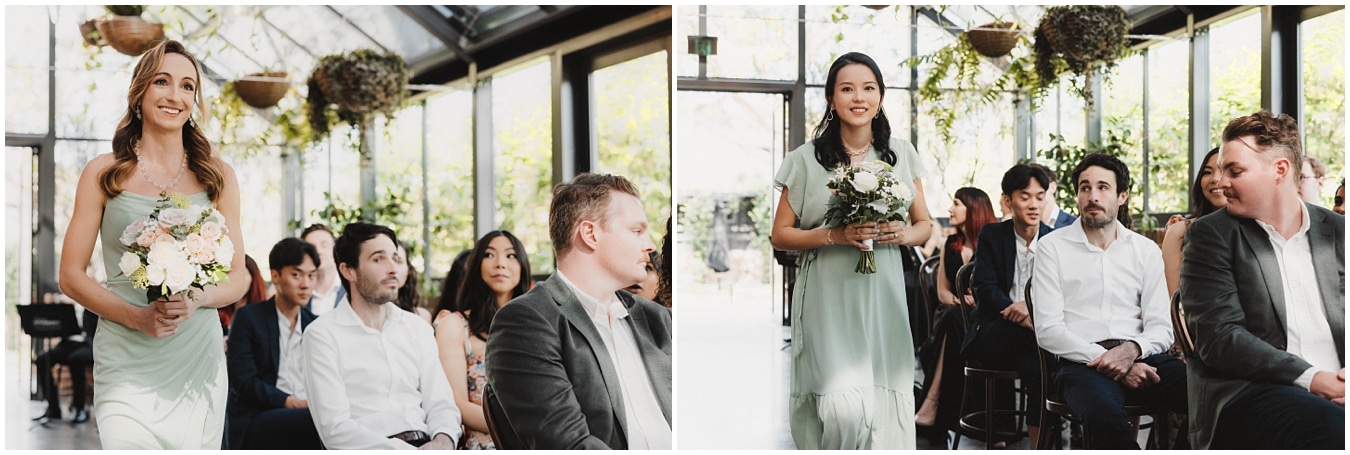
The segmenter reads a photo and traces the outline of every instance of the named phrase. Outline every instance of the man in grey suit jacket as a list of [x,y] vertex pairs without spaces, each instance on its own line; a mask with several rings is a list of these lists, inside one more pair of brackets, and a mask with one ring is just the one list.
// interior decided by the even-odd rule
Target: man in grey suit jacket
[[648,224],[635,187],[621,176],[582,174],[569,183],[555,187],[550,212],[550,234],[557,256],[557,272],[527,293],[504,305],[494,316],[487,343],[486,370],[490,388],[502,413],[486,408],[503,438],[504,449],[671,449],[672,321],[668,308],[620,290],[645,278],[647,255],[656,248],[647,235]]
[[1233,120],[1224,130],[1218,186],[1228,198],[1228,207],[1194,221],[1186,233],[1181,274],[1181,300],[1195,345],[1194,355],[1188,361],[1189,404],[1192,446],[1198,449],[1344,449],[1344,281],[1344,217],[1298,199],[1297,185],[1302,156],[1297,126],[1292,118],[1263,111]]

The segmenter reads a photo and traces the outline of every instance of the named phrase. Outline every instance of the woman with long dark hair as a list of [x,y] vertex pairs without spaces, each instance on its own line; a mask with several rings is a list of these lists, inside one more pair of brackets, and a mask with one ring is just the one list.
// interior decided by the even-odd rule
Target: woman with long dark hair
[[465,446],[471,449],[492,449],[493,444],[487,428],[482,406],[483,389],[487,383],[484,357],[489,328],[496,311],[508,302],[529,290],[531,282],[530,269],[527,254],[522,243],[510,231],[500,230],[490,232],[477,241],[466,262],[464,282],[459,288],[457,301],[461,309],[440,320],[436,326],[435,332],[441,363],[453,390],[455,402],[461,412],[466,429]]
[[[914,351],[905,294],[902,248],[923,244],[931,233],[931,218],[927,210],[921,179],[926,173],[913,145],[891,135],[891,126],[882,108],[885,86],[880,68],[869,56],[854,52],[841,55],[831,66],[826,79],[826,114],[815,127],[814,140],[787,154],[773,182],[781,192],[770,237],[775,249],[801,252],[792,308],[792,367],[789,415],[792,437],[799,449],[914,449]],[[906,222],[864,223],[827,225],[824,219],[830,195],[826,185],[836,168],[879,159],[893,166],[898,181],[910,187],[914,196],[906,211]],[[865,240],[874,240],[876,274],[854,273]]]
[[936,313],[933,333],[920,350],[920,360],[924,369],[925,383],[923,388],[924,399],[915,418],[921,433],[926,426],[935,429],[930,434],[945,441],[946,431],[954,427],[959,412],[960,394],[964,380],[960,358],[960,344],[966,334],[958,305],[974,305],[973,298],[964,291],[955,288],[955,280],[958,269],[972,260],[977,244],[979,230],[987,224],[998,222],[989,197],[982,189],[964,186],[956,191],[949,213],[949,220],[956,233],[948,237],[941,252],[937,285],[939,301],[942,305]]
[[236,310],[246,305],[262,301],[267,299],[267,284],[263,279],[259,268],[253,258],[245,254],[245,262],[248,273],[251,278],[248,289],[241,298],[232,305],[222,307],[218,309],[218,314],[222,327],[228,337],[228,331],[234,314]]
[[[240,221],[240,189],[232,168],[213,154],[212,146],[193,117],[201,118],[200,70],[197,61],[178,41],[166,40],[144,53],[132,72],[126,108],[113,136],[112,153],[95,156],[84,168],[76,190],[75,205],[64,243],[60,269],[62,291],[103,319],[94,337],[94,410],[103,449],[219,449],[222,445],[228,377],[217,308],[234,304],[245,293],[251,281],[246,268]],[[102,253],[107,271],[119,270],[118,261],[129,249],[118,240],[127,226],[154,211],[162,193],[186,195],[194,205],[213,205],[224,217],[233,251],[219,250],[219,260],[230,265],[227,281],[198,290],[191,300],[181,293],[148,301],[145,289],[137,289],[129,276],[109,276],[106,289],[85,274],[97,238],[102,237]]]
[[1185,233],[1190,223],[1194,220],[1227,206],[1227,198],[1217,186],[1216,178],[1221,170],[1221,165],[1217,156],[1220,149],[1216,147],[1207,153],[1203,160],[1203,165],[1193,181],[1190,193],[1191,211],[1186,218],[1170,220],[1161,248],[1164,261],[1164,270],[1169,296],[1176,292],[1179,287],[1179,277]]

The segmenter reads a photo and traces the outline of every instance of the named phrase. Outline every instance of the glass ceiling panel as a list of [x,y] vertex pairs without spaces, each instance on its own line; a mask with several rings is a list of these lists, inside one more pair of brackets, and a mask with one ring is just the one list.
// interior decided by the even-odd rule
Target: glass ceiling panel
[[333,8],[388,49],[397,53],[407,61],[415,60],[429,53],[443,48],[440,41],[414,20],[394,6],[362,6],[334,5]]
[[326,55],[364,48],[380,49],[379,45],[367,37],[332,10],[325,6],[274,6],[267,9],[263,14],[274,26],[283,31],[316,56],[321,57]]

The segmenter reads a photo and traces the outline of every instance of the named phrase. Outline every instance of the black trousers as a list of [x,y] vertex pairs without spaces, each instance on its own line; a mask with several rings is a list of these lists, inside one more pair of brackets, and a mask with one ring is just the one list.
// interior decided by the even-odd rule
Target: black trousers
[[72,405],[77,410],[83,410],[87,401],[87,391],[86,370],[93,365],[92,347],[87,343],[70,340],[62,340],[59,344],[37,357],[35,361],[39,383],[43,386],[48,404],[47,415],[56,418],[61,417],[61,409],[59,395],[50,367],[60,364],[68,365],[70,371],[72,384]]
[[242,449],[318,450],[323,448],[321,441],[308,408],[290,409],[280,408],[265,411],[253,417],[248,429]]
[[1344,408],[1297,386],[1254,383],[1247,386],[1225,405],[1219,414],[1211,446],[1214,449],[1274,450],[1289,449],[1345,449],[1345,412]]
[[1186,364],[1179,359],[1165,354],[1158,354],[1146,358],[1143,362],[1156,368],[1161,382],[1141,389],[1130,389],[1081,363],[1067,362],[1059,368],[1055,376],[1061,392],[1061,396],[1073,411],[1081,418],[1089,438],[1086,442],[1088,449],[1141,449],[1132,435],[1132,425],[1124,411],[1124,405],[1151,405],[1182,414],[1187,412]]

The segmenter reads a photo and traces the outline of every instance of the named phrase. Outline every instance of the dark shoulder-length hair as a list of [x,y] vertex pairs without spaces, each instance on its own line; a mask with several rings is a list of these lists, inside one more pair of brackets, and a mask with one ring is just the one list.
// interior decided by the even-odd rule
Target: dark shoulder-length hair
[[507,230],[491,231],[477,241],[466,263],[464,281],[459,288],[457,299],[459,310],[467,319],[470,332],[486,340],[492,319],[497,311],[497,297],[483,278],[482,265],[490,242],[498,236],[506,237],[511,243],[516,253],[516,258],[520,267],[519,281],[512,291],[512,298],[518,297],[529,290],[531,282],[531,272],[528,259],[528,255],[522,242]]
[[416,314],[415,309],[421,305],[420,279],[417,271],[410,259],[407,259],[407,275],[405,283],[399,288],[396,301],[396,306],[406,311]]
[[[827,169],[833,169],[840,165],[849,161],[840,136],[840,116],[832,112],[832,105],[838,72],[844,67],[851,64],[864,64],[873,72],[877,82],[879,92],[884,100],[885,86],[884,79],[880,68],[872,58],[859,52],[849,52],[837,58],[829,69],[825,85],[825,93],[827,104],[826,114],[815,127],[813,143],[817,161]],[[892,128],[884,111],[879,103],[877,117],[872,120],[872,130],[873,134],[872,147],[876,149],[881,159],[891,165],[895,165],[897,159],[896,154],[889,146]]]
[[[127,107],[114,134],[112,143],[114,163],[102,171],[99,177],[99,187],[107,198],[114,198],[123,191],[123,183],[136,171],[137,159],[134,148],[141,138],[143,124],[136,111],[164,59],[167,54],[178,54],[187,58],[193,65],[196,72],[197,90],[193,97],[193,106],[189,113],[190,117],[193,111],[202,112],[201,76],[200,65],[181,43],[173,40],[165,40],[145,53],[134,68],[127,98]],[[223,191],[225,180],[223,174],[213,162],[213,153],[211,145],[199,126],[193,122],[183,124],[182,137],[186,155],[187,168],[205,188],[209,199],[216,202]]]
[[436,311],[434,312],[433,317],[439,315],[441,311],[458,312],[459,308],[456,299],[458,294],[458,290],[463,286],[463,282],[466,274],[465,270],[467,261],[472,249],[465,249],[454,258],[448,273],[443,281]]
[[1216,147],[1207,153],[1201,162],[1200,166],[1192,183],[1190,192],[1191,202],[1191,211],[1189,215],[1190,218],[1198,218],[1218,210],[1220,207],[1216,206],[1206,197],[1201,183],[1201,179],[1204,174],[1204,167],[1211,159],[1216,157],[1220,148]]
[[998,221],[993,209],[991,201],[987,193],[978,188],[970,187],[963,187],[956,191],[955,198],[961,201],[966,208],[966,222],[961,226],[957,227],[958,235],[953,247],[958,251],[968,245],[973,249],[977,249],[978,235],[981,228],[986,225]]

